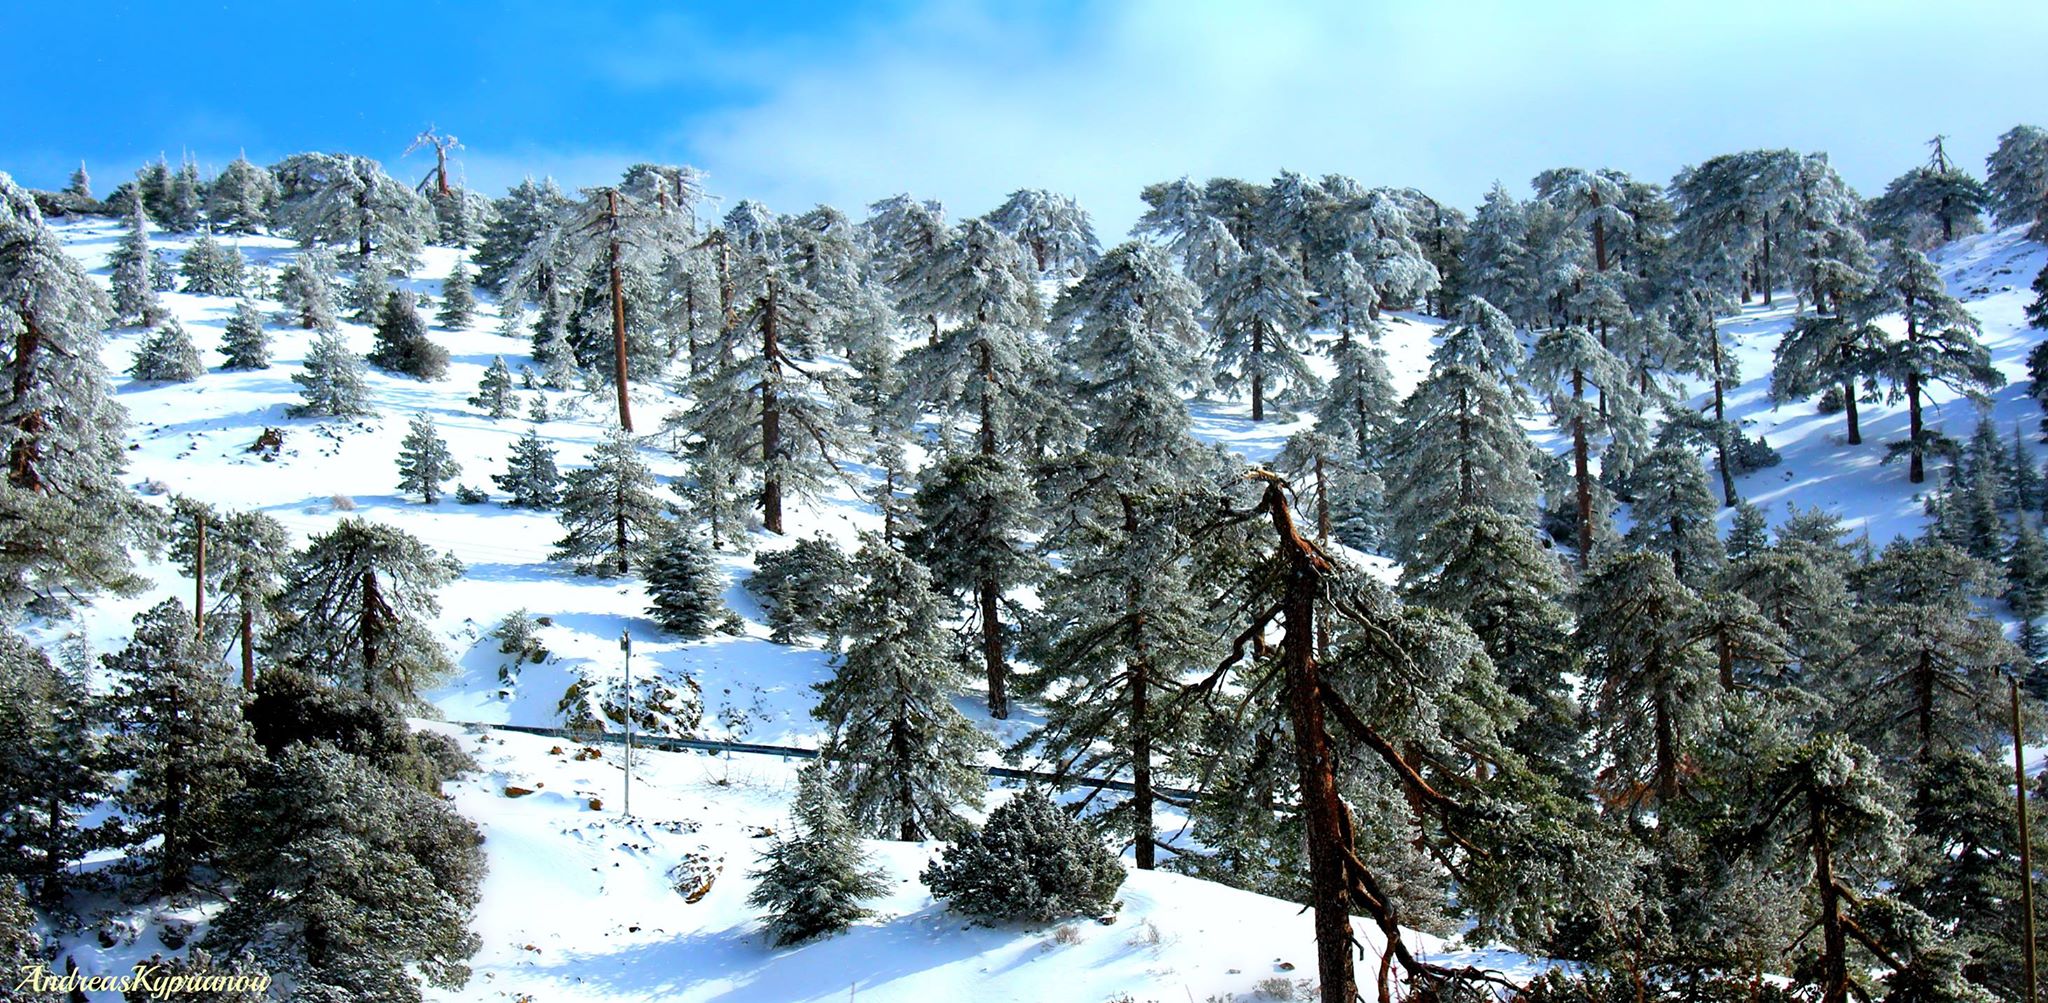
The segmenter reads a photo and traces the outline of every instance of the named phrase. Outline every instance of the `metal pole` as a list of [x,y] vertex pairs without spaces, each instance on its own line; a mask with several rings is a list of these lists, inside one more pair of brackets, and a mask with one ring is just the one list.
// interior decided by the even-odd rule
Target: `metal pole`
[[2037,1001],[2035,919],[2033,900],[2034,876],[2031,861],[2031,842],[2027,802],[2027,781],[2024,757],[2019,682],[2016,674],[2009,678],[2011,718],[2013,736],[2016,807],[2018,826],[2021,877],[2021,900],[2023,911],[2023,952],[2026,987],[2025,1003]]
[[624,817],[631,818],[630,801],[632,769],[633,703],[632,683],[630,668],[631,646],[630,634],[622,629],[620,644],[623,654],[622,663],[625,682],[625,732],[624,755],[624,796],[622,800],[622,813]]

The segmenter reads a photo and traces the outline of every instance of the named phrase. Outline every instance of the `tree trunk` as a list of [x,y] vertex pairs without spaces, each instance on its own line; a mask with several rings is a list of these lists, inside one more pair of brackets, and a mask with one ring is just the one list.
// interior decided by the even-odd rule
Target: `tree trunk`
[[901,817],[899,835],[903,842],[916,842],[923,838],[915,820],[915,799],[910,766],[915,752],[910,739],[908,723],[900,718],[891,723],[891,750],[896,766],[895,795]]
[[447,178],[446,155],[446,147],[436,143],[437,157],[437,182],[438,194],[445,199],[451,194]]
[[613,320],[615,385],[621,428],[630,434],[633,430],[628,391],[628,361],[624,295],[622,285],[620,243],[616,236],[617,220],[617,191],[607,190],[608,220],[614,234],[609,244],[609,269],[610,291]]
[[240,642],[242,687],[245,691],[253,689],[255,678],[255,665],[253,645],[253,621],[254,607],[248,596],[241,598],[240,621]]
[[2038,999],[2036,957],[2035,912],[2033,901],[2034,874],[2031,861],[2031,834],[2027,798],[2027,780],[2024,757],[2024,742],[2018,676],[2008,676],[2010,703],[2010,718],[2014,747],[2015,807],[2017,819],[2021,891],[2024,977],[2026,990],[2025,1003],[2034,1003]]
[[1773,301],[1771,260],[1772,244],[1769,228],[1770,224],[1769,212],[1764,213],[1760,266],[1758,284],[1762,294],[1762,304],[1766,307],[1771,306]]
[[1851,445],[1861,444],[1862,440],[1858,415],[1858,405],[1854,378],[1845,378],[1841,385],[1847,425],[1847,443]]
[[[37,409],[28,411],[15,422],[21,433],[12,445],[8,459],[10,481],[17,487],[39,493],[43,488],[39,470],[40,451],[39,434],[44,424],[42,412]],[[33,400],[42,335],[29,302],[24,298],[20,305],[21,328],[17,335],[12,377],[13,400],[17,405]]]
[[1723,354],[1715,322],[1709,316],[1708,321],[1713,371],[1714,409],[1717,432],[1716,438],[1717,460],[1724,497],[1724,506],[1733,508],[1739,501],[1729,460],[1728,439],[1733,431],[1728,427],[1726,419]]
[[1472,460],[1472,426],[1469,393],[1465,387],[1461,386],[1458,392],[1459,438],[1458,477],[1460,506],[1470,506],[1477,502]]
[[978,584],[978,595],[982,621],[982,638],[983,656],[989,690],[988,704],[991,716],[999,720],[1008,718],[1005,655],[1000,616],[1000,590],[996,580],[984,578]]
[[780,369],[777,319],[778,283],[772,276],[767,282],[767,307],[763,320],[762,354],[764,366],[761,392],[762,404],[762,448],[763,478],[761,500],[764,528],[779,535],[783,533],[782,482],[776,467],[780,446],[780,413],[776,385]]
[[1910,457],[1909,482],[1917,484],[1925,481],[1924,452],[1922,436],[1923,422],[1919,373],[1907,373],[1906,386],[1909,408],[1909,431]]
[[381,603],[374,566],[365,568],[361,576],[362,608],[360,625],[363,668],[362,691],[367,694],[374,694],[378,657],[378,632],[377,611]]
[[1916,764],[1923,768],[1930,766],[1934,759],[1935,729],[1934,723],[1937,680],[1937,672],[1930,653],[1923,647],[1917,659],[1913,675],[1917,743]]
[[[1678,792],[1678,744],[1670,696],[1663,684],[1658,684],[1653,703],[1654,724],[1656,749],[1655,784],[1660,805],[1672,803]],[[1661,672],[1661,656],[1653,656],[1652,664],[1645,668],[1653,674]]]
[[[1133,787],[1130,803],[1135,867],[1145,870],[1155,869],[1155,835],[1153,831],[1152,742],[1149,730],[1149,709],[1150,663],[1145,634],[1146,616],[1143,610],[1143,576],[1134,576],[1126,578],[1127,643],[1131,652],[1127,666]],[[1121,497],[1126,542],[1134,542],[1138,529],[1137,509],[1128,495]]]
[[1263,376],[1264,328],[1263,321],[1253,321],[1253,341],[1249,363],[1251,368],[1252,390],[1252,420],[1256,422],[1264,419],[1263,397],[1264,385]]
[[194,518],[195,530],[194,616],[195,637],[203,645],[205,641],[205,619],[207,522],[204,512],[195,512]]
[[1281,657],[1302,797],[1310,870],[1310,905],[1313,910],[1322,1003],[1353,1003],[1357,993],[1352,950],[1353,939],[1345,865],[1347,825],[1334,774],[1334,756],[1324,723],[1322,694],[1313,649],[1315,633],[1315,600],[1321,591],[1323,573],[1313,549],[1299,538],[1280,486],[1268,481],[1263,504],[1269,507],[1288,569],[1283,599]]
[[[1588,458],[1588,446],[1583,415],[1575,413],[1572,426],[1576,499],[1579,520],[1578,533],[1579,564],[1582,571],[1589,566],[1592,543],[1592,507]],[[1574,369],[1572,376],[1574,398],[1583,403],[1584,380],[1582,371]]]
[[623,490],[614,493],[614,543],[617,573],[622,577],[630,571],[628,554],[629,542],[627,511]]
[[1829,813],[1820,793],[1816,791],[1809,794],[1809,808],[1813,855],[1820,900],[1823,947],[1820,969],[1822,1003],[1847,1003],[1848,979],[1846,963],[1846,934],[1841,914],[1839,892],[1836,886],[1832,863]]

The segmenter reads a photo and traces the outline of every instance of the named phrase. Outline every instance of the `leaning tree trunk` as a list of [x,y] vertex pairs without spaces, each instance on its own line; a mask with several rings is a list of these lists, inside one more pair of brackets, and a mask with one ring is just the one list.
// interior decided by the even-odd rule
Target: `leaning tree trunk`
[[923,836],[915,820],[916,814],[914,789],[910,764],[916,751],[911,742],[909,724],[900,717],[892,722],[890,735],[891,751],[896,765],[895,790],[894,794],[900,816],[899,837],[904,843],[921,841]]
[[255,681],[254,636],[253,626],[254,605],[246,595],[240,599],[240,643],[242,686],[244,690],[252,690]]
[[[1155,834],[1153,830],[1154,793],[1152,783],[1152,742],[1149,726],[1150,659],[1145,634],[1147,619],[1144,611],[1143,576],[1128,576],[1125,583],[1126,625],[1126,640],[1130,653],[1126,669],[1129,704],[1129,730],[1133,780],[1130,804],[1135,866],[1140,869],[1153,870],[1156,862]],[[1127,494],[1120,498],[1126,541],[1134,540],[1139,527],[1135,504]]]
[[1909,408],[1909,433],[1910,457],[1909,482],[1917,484],[1925,481],[1923,430],[1923,419],[1920,378],[1918,373],[1907,373],[1906,386]]
[[999,720],[1008,718],[1005,656],[1002,625],[1000,619],[1000,587],[992,577],[979,580],[977,590],[982,622],[982,651],[989,690],[988,703],[991,716]]
[[[15,487],[39,493],[44,488],[40,475],[40,435],[45,423],[41,409],[31,409],[14,421],[19,433],[12,445],[8,459],[10,481]],[[35,399],[34,393],[42,334],[29,303],[25,297],[19,306],[20,329],[17,335],[12,370],[12,391],[14,405],[19,406]]]
[[1724,498],[1724,506],[1734,507],[1739,501],[1730,464],[1728,441],[1731,431],[1727,424],[1725,398],[1724,360],[1717,328],[1710,316],[1708,320],[1713,371],[1714,409],[1715,414],[1717,461]]
[[1821,1003],[1846,1003],[1848,995],[1848,978],[1846,962],[1846,931],[1841,912],[1841,900],[1833,869],[1829,813],[1820,791],[1809,792],[1809,815],[1816,880],[1820,897],[1823,944],[1819,975],[1821,980]]
[[1264,366],[1264,326],[1263,321],[1254,320],[1252,330],[1253,340],[1249,364],[1251,368],[1251,400],[1252,410],[1251,419],[1255,422],[1263,420]]

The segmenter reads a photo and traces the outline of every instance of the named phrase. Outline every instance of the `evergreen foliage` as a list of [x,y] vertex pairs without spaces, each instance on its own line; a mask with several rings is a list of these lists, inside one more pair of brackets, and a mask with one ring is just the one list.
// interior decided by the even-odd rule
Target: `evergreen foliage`
[[219,350],[224,355],[223,370],[257,370],[270,368],[270,346],[261,315],[253,303],[243,300],[237,304],[235,312],[225,325]]
[[707,636],[730,614],[722,602],[726,584],[723,574],[713,561],[708,546],[699,534],[689,529],[670,530],[644,572],[651,602],[648,613],[670,633],[690,640]]
[[353,517],[310,539],[306,547],[293,556],[274,604],[280,618],[268,641],[268,652],[274,661],[337,685],[399,700],[411,700],[420,687],[451,670],[452,664],[429,623],[439,610],[437,591],[460,576],[461,564],[399,529]]
[[210,234],[203,233],[189,245],[180,262],[180,272],[184,279],[184,291],[198,295],[240,297],[246,294],[243,260],[239,249],[222,244]]
[[747,590],[765,603],[772,641],[789,645],[800,634],[830,634],[835,628],[837,614],[853,582],[856,571],[846,555],[824,536],[803,539],[787,549],[759,554],[755,572],[745,583]]
[[449,358],[446,349],[430,340],[425,322],[419,312],[414,296],[408,290],[388,294],[377,317],[375,346],[368,358],[373,365],[424,380],[438,380],[446,375]]
[[464,262],[459,258],[442,284],[441,307],[436,318],[444,329],[459,330],[468,327],[475,309],[476,303],[471,287],[471,274]]
[[132,357],[128,373],[139,382],[190,382],[205,374],[206,368],[197,347],[176,318],[164,320],[139,346]]
[[494,356],[492,362],[480,380],[477,393],[468,399],[469,404],[482,410],[493,420],[505,418],[512,413],[516,400],[512,392],[513,385],[511,373],[502,356]]
[[797,793],[792,806],[794,834],[776,837],[761,855],[762,866],[750,875],[757,883],[747,899],[750,905],[769,910],[768,931],[778,946],[794,944],[839,931],[872,914],[860,903],[888,890],[881,871],[869,868],[858,834],[823,769],[815,766],[800,771]]
[[302,372],[291,374],[291,380],[299,385],[302,402],[287,409],[292,416],[329,417],[356,417],[375,413],[370,404],[366,374],[361,357],[353,352],[339,333],[324,330],[315,337],[302,365]]
[[1030,787],[993,810],[985,826],[948,846],[921,876],[934,895],[947,901],[950,909],[987,923],[1023,920],[1043,924],[1075,915],[1095,915],[1105,912],[1125,876],[1121,865],[1075,818],[1058,807],[1042,790]]
[[563,480],[559,517],[566,534],[557,542],[554,559],[571,561],[578,574],[624,576],[654,557],[666,533],[665,516],[671,507],[655,494],[655,478],[639,458],[632,439],[616,430],[592,451],[590,466],[570,471]]
[[505,504],[517,508],[546,509],[553,507],[559,499],[561,482],[554,451],[535,429],[530,429],[515,444],[504,474],[493,475],[493,482],[510,496]]
[[401,441],[398,462],[400,491],[418,493],[425,504],[433,505],[441,498],[441,483],[459,477],[461,468],[450,452],[446,442],[439,437],[437,429],[430,415],[420,411],[411,419],[406,436]]

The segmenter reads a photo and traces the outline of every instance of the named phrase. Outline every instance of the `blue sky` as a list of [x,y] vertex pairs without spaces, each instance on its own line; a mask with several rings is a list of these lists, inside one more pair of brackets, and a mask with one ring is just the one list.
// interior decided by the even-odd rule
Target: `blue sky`
[[496,193],[525,174],[552,174],[569,186],[601,182],[635,160],[693,163],[711,172],[714,193],[796,211],[823,200],[850,210],[896,190],[942,199],[956,216],[984,211],[1017,186],[1049,187],[1077,195],[1112,241],[1138,213],[1141,184],[1181,175],[1268,178],[1282,168],[1416,187],[1469,207],[1496,178],[1520,191],[1537,171],[1554,166],[1616,167],[1655,181],[1717,152],[1767,146],[1829,151],[1842,174],[1867,195],[1925,156],[1925,139],[1946,132],[1951,152],[1977,171],[1999,132],[2020,121],[2048,124],[2048,3],[1945,0],[1939,3],[1345,2],[1202,3],[1197,0],[689,4],[441,2],[61,4],[30,0],[7,13],[12,52],[0,64],[0,168],[35,186],[57,186],[82,157],[103,191],[160,151],[218,167],[242,150],[262,162],[302,149],[342,149],[379,158],[397,175],[416,178],[428,164],[399,154],[429,122],[464,140],[457,164],[473,186]]

